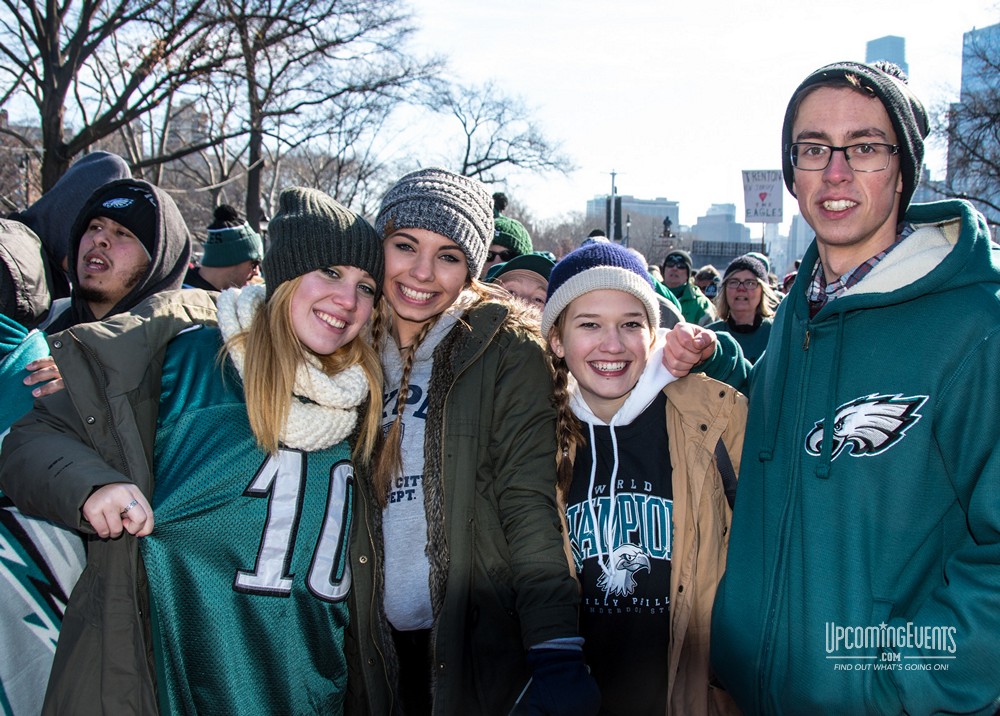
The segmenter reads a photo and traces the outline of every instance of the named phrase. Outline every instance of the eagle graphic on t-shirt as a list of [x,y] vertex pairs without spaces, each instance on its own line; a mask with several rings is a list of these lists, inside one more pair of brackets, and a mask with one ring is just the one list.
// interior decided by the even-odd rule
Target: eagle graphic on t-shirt
[[616,596],[627,596],[633,593],[636,586],[635,573],[642,569],[650,571],[651,567],[649,559],[642,549],[638,545],[627,543],[615,549],[612,553],[610,563],[610,568],[603,573],[598,580],[597,586],[604,590],[606,594]]

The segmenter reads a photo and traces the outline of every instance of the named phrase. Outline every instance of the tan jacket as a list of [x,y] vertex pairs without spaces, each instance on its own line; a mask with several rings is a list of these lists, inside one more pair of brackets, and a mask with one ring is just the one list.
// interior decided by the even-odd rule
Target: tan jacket
[[[670,591],[670,636],[667,716],[700,716],[741,713],[725,691],[710,684],[709,651],[712,609],[717,587],[725,569],[732,512],[726,500],[722,479],[715,460],[715,445],[722,439],[735,470],[739,471],[747,412],[747,398],[730,386],[699,374],[692,374],[667,386],[664,390],[667,397],[666,417],[673,476],[673,523],[674,545]],[[560,495],[560,504],[565,507],[564,495]]]

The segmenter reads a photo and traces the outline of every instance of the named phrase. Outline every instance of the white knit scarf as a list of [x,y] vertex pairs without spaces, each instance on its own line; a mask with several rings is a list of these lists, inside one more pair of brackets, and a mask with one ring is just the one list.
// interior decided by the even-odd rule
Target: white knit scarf
[[[368,383],[361,367],[356,364],[333,376],[324,373],[318,358],[304,350],[305,361],[299,364],[287,419],[279,440],[284,446],[309,452],[327,448],[349,436],[357,422],[357,408],[369,393]],[[249,285],[241,289],[231,288],[221,293],[218,302],[218,323],[224,339],[228,341],[234,336],[249,329],[251,322],[264,301],[266,290],[264,285]],[[244,375],[245,348],[241,343],[229,348],[229,355],[242,379]]]

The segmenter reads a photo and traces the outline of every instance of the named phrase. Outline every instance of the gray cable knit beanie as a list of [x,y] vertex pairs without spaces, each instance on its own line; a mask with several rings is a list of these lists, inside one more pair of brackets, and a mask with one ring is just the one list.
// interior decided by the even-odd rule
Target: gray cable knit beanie
[[427,168],[404,175],[385,196],[374,226],[381,237],[385,237],[398,230],[408,228],[424,229],[447,237],[458,244],[466,256],[470,275],[474,277],[479,275],[485,262],[487,250],[494,238],[493,199],[482,182],[438,168]]
[[262,267],[267,288],[265,300],[269,300],[275,288],[282,283],[317,269],[338,265],[353,266],[367,271],[376,281],[376,301],[380,294],[384,275],[383,251],[380,239],[370,224],[323,192],[311,188],[295,187],[282,191],[279,200],[279,210],[269,223],[268,228],[271,245],[263,260]]

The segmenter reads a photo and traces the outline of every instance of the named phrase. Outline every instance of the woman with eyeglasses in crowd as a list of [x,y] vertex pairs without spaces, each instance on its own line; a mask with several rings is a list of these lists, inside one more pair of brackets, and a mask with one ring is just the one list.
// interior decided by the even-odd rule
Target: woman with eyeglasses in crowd
[[354,464],[365,464],[375,449],[381,421],[376,396],[382,380],[378,357],[366,339],[367,322],[378,304],[383,275],[382,244],[370,224],[318,190],[291,187],[279,195],[279,211],[269,223],[270,249],[262,261],[268,284],[228,289],[219,294],[193,289],[161,293],[111,320],[80,325],[49,339],[66,382],[65,390],[36,401],[34,410],[12,427],[0,458],[0,485],[22,511],[51,519],[88,535],[88,563],[66,608],[42,714],[341,714],[348,679],[343,637],[349,620],[347,597],[351,584],[349,529],[355,492]]
[[749,255],[744,255],[732,260],[723,276],[722,287],[716,299],[716,305],[720,320],[707,326],[711,330],[730,333],[740,345],[747,360],[754,364],[766,349],[775,308],[778,302],[778,298],[768,284],[766,267],[757,259]]

